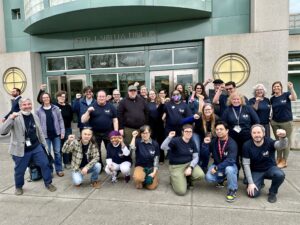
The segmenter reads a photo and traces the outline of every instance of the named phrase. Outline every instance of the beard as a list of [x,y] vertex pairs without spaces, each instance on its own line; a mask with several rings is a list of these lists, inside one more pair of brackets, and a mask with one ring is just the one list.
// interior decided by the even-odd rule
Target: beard
[[262,137],[254,137],[253,140],[255,143],[260,144],[263,142],[264,138]]

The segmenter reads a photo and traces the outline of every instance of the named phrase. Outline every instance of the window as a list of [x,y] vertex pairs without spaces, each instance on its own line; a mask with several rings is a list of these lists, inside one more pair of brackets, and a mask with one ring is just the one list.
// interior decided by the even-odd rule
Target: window
[[118,67],[130,67],[145,66],[144,53],[145,52],[131,52],[129,53],[121,53],[117,54],[118,58]]
[[3,84],[6,91],[6,92],[10,94],[14,87],[15,88],[19,88],[21,91],[23,93],[26,87],[27,83],[26,77],[22,70],[18,69],[20,68],[13,67],[6,70],[3,77]]
[[175,49],[174,52],[174,64],[194,63],[197,63],[198,61],[198,49],[196,48],[185,48],[183,49]]
[[85,68],[85,56],[68,56],[67,59],[67,70],[86,69]]
[[151,66],[156,65],[172,65],[172,50],[153,50],[155,51],[150,51],[150,64]]
[[116,67],[116,55],[114,54],[104,54],[100,55],[91,55],[90,58],[91,68],[112,68]]
[[234,81],[238,87],[245,83],[249,76],[250,72],[250,67],[248,61],[242,56],[238,54],[232,53],[223,56],[218,59],[213,68],[213,75],[214,79],[220,79],[224,81],[225,83],[229,81]]
[[52,58],[48,58],[47,61],[47,70],[50,71],[54,71],[65,70],[65,58],[63,57],[54,57]]
[[18,9],[13,9],[11,10],[12,14],[12,18],[13,20],[17,20],[21,19],[21,15],[19,7]]

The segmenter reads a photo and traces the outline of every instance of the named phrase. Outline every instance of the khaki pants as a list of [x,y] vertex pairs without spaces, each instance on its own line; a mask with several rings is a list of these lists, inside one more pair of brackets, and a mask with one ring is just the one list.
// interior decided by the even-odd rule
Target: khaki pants
[[276,135],[276,130],[279,129],[283,129],[286,131],[286,135],[288,139],[288,147],[282,150],[277,150],[277,158],[279,159],[283,159],[287,160],[290,151],[291,143],[291,136],[293,128],[293,123],[292,121],[284,122],[277,122],[272,120],[271,123],[272,129],[275,137],[276,137],[277,140],[278,138]]
[[[169,165],[170,178],[172,187],[174,191],[177,195],[185,195],[187,191],[187,179],[185,175],[184,174],[185,169],[191,164],[189,163],[185,163],[187,164],[173,165]],[[193,181],[204,178],[204,173],[201,168],[197,165],[198,166],[195,166],[192,172],[191,179]]]
[[[144,172],[144,168],[140,166],[136,166],[138,167],[135,167],[133,175],[133,179],[137,187],[140,186],[142,186],[144,181],[145,181],[146,173]],[[157,188],[158,184],[158,172],[157,172],[153,179],[153,183],[149,185],[147,185],[144,187],[150,190],[153,190]]]

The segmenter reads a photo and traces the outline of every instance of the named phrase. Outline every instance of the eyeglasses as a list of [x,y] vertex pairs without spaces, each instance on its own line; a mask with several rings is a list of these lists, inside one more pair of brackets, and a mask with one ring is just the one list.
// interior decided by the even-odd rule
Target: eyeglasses
[[184,133],[192,133],[194,131],[190,130],[184,130]]

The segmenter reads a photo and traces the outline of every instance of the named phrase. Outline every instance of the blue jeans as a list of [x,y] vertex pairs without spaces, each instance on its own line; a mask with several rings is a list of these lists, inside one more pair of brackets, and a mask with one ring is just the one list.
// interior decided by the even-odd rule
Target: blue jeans
[[[91,173],[91,182],[97,181],[98,179],[99,174],[101,170],[101,164],[97,162],[93,167],[88,170],[88,173]],[[72,176],[73,184],[75,185],[79,185],[81,184],[83,180],[83,176],[80,171],[74,171],[72,172]]]
[[[65,164],[70,164],[71,162],[72,154],[70,153],[62,153],[63,161],[64,164],[67,165]],[[61,150],[64,144],[66,140],[67,141],[69,135],[72,134],[72,129],[70,128],[65,128],[65,135],[64,139],[61,140]]]
[[26,171],[26,169],[29,165],[30,161],[33,161],[36,165],[40,167],[45,186],[47,187],[48,185],[52,183],[52,179],[51,172],[48,159],[41,145],[38,145],[36,148],[29,152],[25,152],[23,157],[19,157],[13,155],[12,158],[15,164],[14,171],[15,187],[18,188],[22,188],[24,184],[24,175]]
[[271,186],[269,190],[269,193],[277,194],[280,186],[283,182],[285,178],[285,175],[283,171],[276,166],[272,166],[274,167],[270,167],[267,171],[261,172],[252,172],[252,178],[255,185],[257,186],[258,190],[258,192],[256,189],[253,197],[255,197],[259,196],[262,185],[264,183],[264,179],[268,179],[272,181]]
[[47,146],[48,144],[49,153],[51,153],[51,144],[53,145],[54,155],[54,159],[55,169],[57,173],[62,171],[62,159],[60,150],[61,142],[60,138],[59,136],[52,139],[46,138]]
[[236,165],[232,166],[227,166],[225,169],[225,174],[224,174],[220,176],[219,175],[217,171],[215,174],[211,174],[211,170],[217,165],[212,164],[209,168],[206,174],[206,178],[207,182],[212,183],[216,183],[223,182],[226,177],[227,179],[227,189],[230,190],[237,190],[238,188],[237,178],[237,174],[238,170]]

